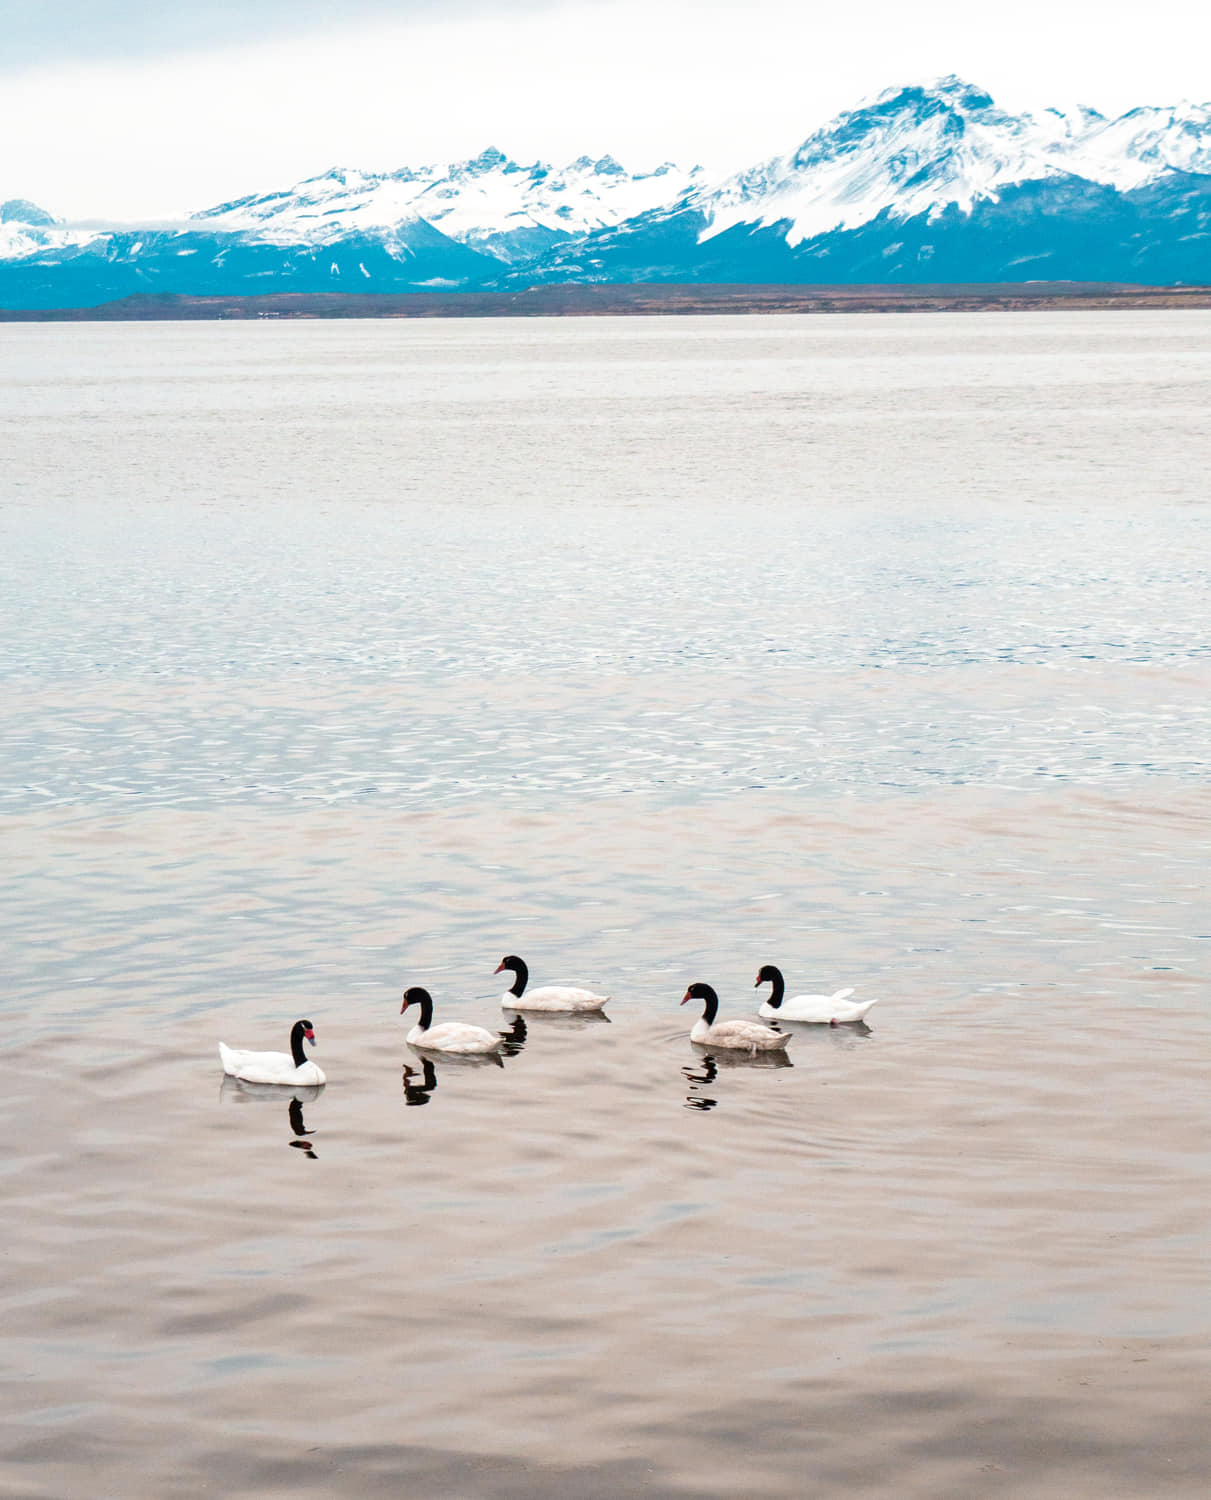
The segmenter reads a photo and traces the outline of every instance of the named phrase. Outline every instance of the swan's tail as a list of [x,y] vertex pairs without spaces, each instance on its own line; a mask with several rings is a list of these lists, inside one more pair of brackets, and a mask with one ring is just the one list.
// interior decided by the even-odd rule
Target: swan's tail
[[218,1045],[219,1055],[225,1074],[232,1076],[236,1074],[237,1068],[235,1054],[221,1041]]

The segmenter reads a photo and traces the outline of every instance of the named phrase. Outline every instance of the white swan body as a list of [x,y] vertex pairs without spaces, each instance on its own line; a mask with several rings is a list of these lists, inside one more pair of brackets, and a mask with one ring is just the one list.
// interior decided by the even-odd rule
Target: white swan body
[[[876,1003],[876,999],[858,1003],[847,1003],[836,995],[831,997],[811,996],[795,997],[785,1002],[781,1011],[768,1011],[764,1005],[758,1010],[761,1015],[783,1016],[787,1020],[807,1023],[837,1025],[861,1021]],[[842,997],[849,992],[843,990],[837,993]]]
[[427,1028],[420,1024],[414,1025],[407,1035],[408,1044],[420,1050],[440,1051],[459,1054],[482,1054],[500,1050],[501,1038],[482,1028],[471,1024],[455,1022],[447,1022]]
[[511,954],[503,959],[495,972],[510,970],[515,974],[514,985],[501,997],[502,1008],[520,1011],[540,1011],[554,1013],[582,1013],[601,1010],[611,997],[607,995],[601,995],[582,987],[553,985],[527,989],[528,969],[524,962]]
[[407,1034],[407,1042],[416,1049],[465,1055],[499,1052],[504,1039],[499,1035],[472,1024],[460,1022],[445,1022],[436,1026],[432,1025],[432,998],[426,990],[415,986],[405,993],[401,1014],[412,1004],[419,1004],[422,1018]]
[[762,1022],[747,1018],[715,1021],[719,997],[709,985],[695,984],[688,988],[682,1004],[692,999],[704,1000],[704,1013],[691,1029],[690,1038],[693,1042],[726,1050],[746,1051],[754,1055],[759,1051],[771,1051],[785,1049],[790,1039],[789,1034],[776,1031]]
[[862,1020],[878,1001],[874,999],[863,1002],[848,1002],[847,997],[853,993],[853,988],[844,988],[831,995],[803,995],[786,998],[778,1009],[772,1008],[768,1002],[762,1003],[758,1013],[764,1017],[819,1024],[845,1024]]
[[781,972],[775,966],[767,965],[760,970],[755,987],[767,982],[773,985],[771,998],[760,1005],[758,1013],[762,1017],[807,1023],[836,1025],[860,1022],[878,1001],[850,1002],[847,998],[854,993],[853,987],[843,988],[830,995],[802,995],[784,998],[784,984]]
[[691,1040],[697,1043],[719,1047],[728,1050],[743,1050],[751,1052],[781,1050],[785,1049],[790,1039],[789,1034],[777,1032],[755,1020],[735,1019],[709,1024],[700,1017],[691,1030]]
[[251,1083],[306,1087],[325,1084],[325,1073],[314,1063],[304,1057],[302,1045],[304,1039],[315,1042],[311,1021],[301,1020],[296,1022],[291,1034],[292,1053],[258,1052],[229,1048],[221,1042],[217,1045],[225,1074]]

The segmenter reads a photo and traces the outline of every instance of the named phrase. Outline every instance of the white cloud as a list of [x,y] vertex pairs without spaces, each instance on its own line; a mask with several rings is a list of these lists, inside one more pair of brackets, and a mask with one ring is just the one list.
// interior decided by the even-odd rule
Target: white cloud
[[549,6],[554,0],[338,0],[212,0],[190,0],[168,5],[162,0],[0,0],[0,70],[72,60],[159,55],[241,44],[268,37],[280,40],[310,33],[347,29],[373,19],[409,22],[425,18],[458,18],[479,13],[520,14]]
[[790,147],[834,112],[883,87],[954,71],[988,88],[1009,109],[1084,101],[1109,110],[1211,94],[1203,63],[1211,47],[1211,9],[1158,0],[1142,21],[1138,6],[1107,1],[1091,28],[1088,7],[1028,0],[992,15],[952,0],[905,6],[901,0],[872,0],[859,11],[780,0],[752,0],[742,7],[724,0],[601,0],[544,10],[485,4],[485,9],[400,22],[359,18],[334,32],[161,56],[48,64],[9,76],[0,92],[0,138],[8,143],[0,170],[0,197],[29,197],[61,216],[171,216],[254,190],[284,186],[336,163],[378,168],[471,156],[490,143],[525,161],[611,151],[629,165],[646,166],[668,157],[729,168]]

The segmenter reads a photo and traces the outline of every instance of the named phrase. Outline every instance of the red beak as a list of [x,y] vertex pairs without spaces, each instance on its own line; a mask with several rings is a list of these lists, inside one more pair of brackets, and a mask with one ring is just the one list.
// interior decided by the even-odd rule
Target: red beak
[[313,1042],[315,1041],[315,1035],[313,1030],[309,1029],[305,1031],[304,1035],[307,1040]]
[[401,1016],[406,1010],[411,1002],[405,999],[401,1007]]
[[680,1002],[682,1005],[688,1002],[691,998],[691,997],[687,989],[687,992]]
[[505,967],[503,962],[497,966],[498,967],[494,970],[494,974],[498,974],[503,971]]

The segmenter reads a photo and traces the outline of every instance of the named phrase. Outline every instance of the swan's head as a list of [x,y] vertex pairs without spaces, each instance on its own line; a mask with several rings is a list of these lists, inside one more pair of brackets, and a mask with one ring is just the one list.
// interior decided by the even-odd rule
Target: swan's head
[[292,1027],[290,1036],[291,1046],[291,1054],[296,1068],[302,1068],[307,1061],[303,1045],[304,1039],[314,1045],[315,1039],[314,1029],[309,1019],[299,1019]]
[[529,977],[528,967],[520,958],[514,955],[507,955],[501,962],[495,972],[499,973],[506,970],[512,971],[514,979],[509,991],[514,997],[519,997],[524,993]]
[[781,976],[779,971],[775,966],[766,964],[762,966],[757,975],[754,987],[758,987],[764,983],[777,984]]
[[716,993],[710,985],[703,983],[697,982],[690,985],[680,1003],[684,1004],[692,1000],[699,1000],[709,1003],[718,1003],[718,998]]
[[423,1006],[426,1002],[432,1003],[430,993],[422,987],[411,987],[402,996],[403,1001],[400,1014],[404,1013],[410,1005],[415,1004]]

